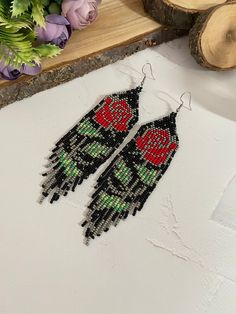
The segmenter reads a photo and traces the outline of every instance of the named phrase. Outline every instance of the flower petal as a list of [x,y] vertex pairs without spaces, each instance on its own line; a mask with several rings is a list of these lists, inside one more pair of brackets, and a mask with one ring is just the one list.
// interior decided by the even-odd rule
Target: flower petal
[[63,25],[67,25],[71,24],[69,22],[64,16],[55,14],[51,14],[47,16],[46,15],[45,21],[46,19],[46,22],[53,24]]
[[35,64],[35,66],[22,65],[21,72],[28,75],[36,75],[41,72],[41,65],[39,64]]

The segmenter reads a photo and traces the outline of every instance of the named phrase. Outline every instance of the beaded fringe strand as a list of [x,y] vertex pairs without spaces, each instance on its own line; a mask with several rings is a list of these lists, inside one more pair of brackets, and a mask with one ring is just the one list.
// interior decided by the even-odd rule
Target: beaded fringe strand
[[142,85],[127,91],[106,96],[96,107],[83,117],[81,121],[77,124],[57,142],[49,158],[46,168],[48,169],[43,175],[45,178],[42,184],[42,194],[40,200],[41,203],[46,197],[51,197],[51,203],[58,200],[62,196],[66,196],[69,191],[74,191],[76,186],[80,184],[99,168],[98,167],[106,161],[114,152],[124,140],[128,134],[130,130],[138,120],[138,108],[139,94],[142,89]]
[[85,221],[81,224],[85,229],[85,241],[88,245],[89,240],[101,235],[103,232],[107,232],[111,226],[117,226],[120,221],[126,219],[130,214],[134,216],[142,209],[147,199],[155,188],[157,184],[168,168],[178,148],[178,137],[176,131],[176,113],[173,112],[168,116],[142,126],[134,137],[115,158],[104,172],[98,179],[95,192],[92,196],[92,200],[88,208]]

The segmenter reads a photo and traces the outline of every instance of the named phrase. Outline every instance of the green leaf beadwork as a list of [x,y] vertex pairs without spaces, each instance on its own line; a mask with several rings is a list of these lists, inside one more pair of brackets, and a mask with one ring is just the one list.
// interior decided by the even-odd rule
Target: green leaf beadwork
[[152,169],[151,170],[146,167],[142,165],[135,165],[136,168],[138,172],[138,174],[143,183],[144,183],[149,186],[152,186],[156,181],[158,176],[158,172],[156,170]]
[[100,198],[100,202],[99,204],[102,209],[105,208],[109,209],[113,209],[118,212],[121,212],[127,209],[131,205],[127,202],[123,201],[120,197],[112,195],[108,195],[107,193],[103,193]]
[[94,142],[91,144],[86,145],[85,150],[85,152],[89,154],[90,156],[94,158],[98,158],[102,156],[102,155],[105,156],[108,154],[109,148],[107,146],[103,145],[98,142]]
[[103,136],[99,133],[98,129],[94,127],[90,121],[86,120],[82,122],[81,122],[78,127],[77,130],[79,134],[86,136],[92,137],[103,138]]
[[62,152],[62,154],[60,156],[60,161],[61,165],[64,169],[64,174],[65,172],[66,176],[73,177],[75,177],[79,175],[80,171],[77,167],[76,161],[75,163],[71,158],[69,158],[67,153],[66,152]]
[[114,174],[115,173],[116,178],[118,178],[122,183],[127,184],[131,181],[132,177],[132,171],[127,167],[126,163],[122,160],[117,164]]

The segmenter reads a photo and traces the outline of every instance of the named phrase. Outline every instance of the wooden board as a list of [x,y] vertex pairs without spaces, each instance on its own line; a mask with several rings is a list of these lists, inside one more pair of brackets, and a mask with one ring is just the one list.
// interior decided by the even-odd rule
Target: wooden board
[[43,72],[34,77],[24,76],[15,81],[0,81],[0,108],[10,103],[30,96],[36,93],[83,75],[102,66],[112,63],[147,47],[156,45],[169,40],[173,39],[182,35],[183,31],[169,29],[159,24],[150,18],[144,11],[141,0],[104,0],[99,8],[99,18],[93,25],[82,31],[78,31],[74,32],[71,39],[62,54],[56,58],[43,60]]

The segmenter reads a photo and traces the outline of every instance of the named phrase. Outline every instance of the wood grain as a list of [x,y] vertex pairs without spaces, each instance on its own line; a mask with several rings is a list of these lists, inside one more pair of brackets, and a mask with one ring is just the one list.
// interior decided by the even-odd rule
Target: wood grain
[[209,69],[218,71],[221,70],[230,70],[236,68],[236,0],[231,0],[224,4],[211,8],[207,11],[199,16],[193,28],[191,29],[189,39],[190,50],[197,63]]
[[144,11],[141,0],[104,0],[99,8],[99,18],[93,25],[82,31],[75,31],[71,39],[62,54],[56,58],[43,60],[43,72],[35,77],[23,76],[19,79],[15,81],[0,81],[0,108],[10,103],[32,95],[38,92],[55,86],[108,64],[112,63],[147,47],[159,44],[165,41],[181,36],[183,32],[165,27],[152,20]]

